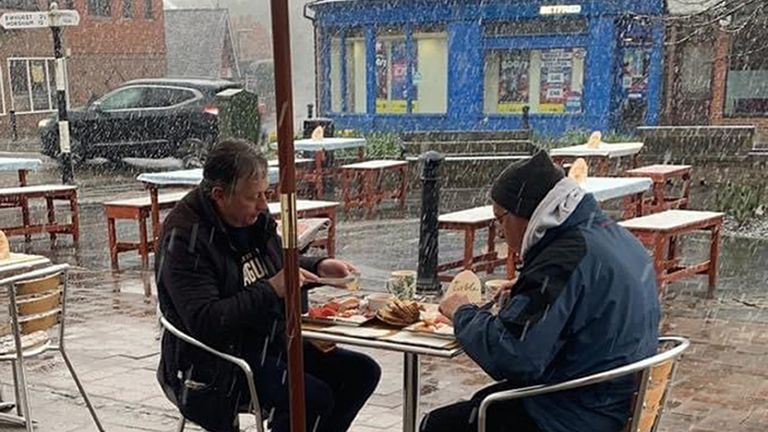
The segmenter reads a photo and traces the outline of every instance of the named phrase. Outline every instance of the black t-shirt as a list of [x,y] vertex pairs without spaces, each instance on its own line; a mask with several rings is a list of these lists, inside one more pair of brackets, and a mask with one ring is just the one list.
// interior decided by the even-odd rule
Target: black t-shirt
[[[274,264],[265,256],[259,248],[258,240],[254,235],[254,226],[238,228],[227,226],[227,230],[232,244],[235,248],[239,257],[240,267],[241,265],[243,287],[249,287],[255,284],[257,281],[270,278],[279,272],[281,268],[275,268]],[[308,311],[308,298],[306,290],[301,290],[301,296],[302,312]],[[256,225],[266,223],[263,215],[257,220]]]

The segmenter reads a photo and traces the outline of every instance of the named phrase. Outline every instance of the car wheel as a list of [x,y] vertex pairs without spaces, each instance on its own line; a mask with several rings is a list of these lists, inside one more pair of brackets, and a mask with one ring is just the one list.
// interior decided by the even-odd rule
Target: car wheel
[[200,168],[203,166],[208,149],[207,143],[199,138],[186,138],[179,147],[176,153],[176,157],[182,161],[182,164],[185,169]]

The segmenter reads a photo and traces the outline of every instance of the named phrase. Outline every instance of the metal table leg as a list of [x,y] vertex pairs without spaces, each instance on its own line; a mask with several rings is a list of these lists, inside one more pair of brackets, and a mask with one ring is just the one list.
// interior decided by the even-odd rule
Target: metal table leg
[[415,432],[418,430],[417,426],[419,402],[420,385],[419,376],[419,358],[418,354],[405,352],[404,355],[404,385],[403,390],[404,394],[403,417],[403,432]]

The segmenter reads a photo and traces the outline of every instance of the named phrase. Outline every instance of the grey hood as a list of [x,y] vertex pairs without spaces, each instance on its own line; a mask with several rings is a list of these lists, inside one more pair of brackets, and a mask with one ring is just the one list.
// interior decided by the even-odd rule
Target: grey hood
[[538,205],[534,211],[530,219],[522,240],[520,255],[521,260],[525,262],[525,255],[532,247],[542,239],[548,230],[559,226],[568,219],[584,197],[586,193],[574,180],[566,177],[560,180]]

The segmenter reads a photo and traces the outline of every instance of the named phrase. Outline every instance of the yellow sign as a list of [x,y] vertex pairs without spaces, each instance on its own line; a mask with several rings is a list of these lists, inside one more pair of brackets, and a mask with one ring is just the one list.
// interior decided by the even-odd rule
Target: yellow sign
[[394,100],[376,99],[376,113],[388,113],[403,114],[407,112],[407,100]]
[[498,113],[522,113],[524,106],[528,104],[524,102],[514,102],[510,103],[498,103]]
[[565,113],[565,104],[561,103],[543,103],[539,105],[538,113]]

